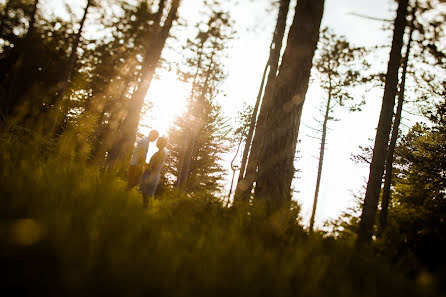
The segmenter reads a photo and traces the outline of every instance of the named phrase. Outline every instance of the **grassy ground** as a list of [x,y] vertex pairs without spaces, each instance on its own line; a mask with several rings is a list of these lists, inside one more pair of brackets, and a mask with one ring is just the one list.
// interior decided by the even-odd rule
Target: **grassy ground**
[[96,168],[65,154],[58,154],[46,159],[49,153],[41,148],[48,146],[37,141],[25,142],[3,135],[1,139],[0,182],[0,265],[7,274],[2,281],[3,292],[15,296],[262,296],[430,296],[432,284],[428,277],[409,281],[384,260],[374,256],[371,251],[355,252],[352,244],[319,235],[308,236],[299,224],[297,208],[289,213],[265,220],[253,208],[237,211],[226,208],[217,199],[204,196],[185,199],[171,194],[152,202],[148,210],[142,208],[141,198],[136,191],[126,192],[124,181],[113,175],[101,175]]

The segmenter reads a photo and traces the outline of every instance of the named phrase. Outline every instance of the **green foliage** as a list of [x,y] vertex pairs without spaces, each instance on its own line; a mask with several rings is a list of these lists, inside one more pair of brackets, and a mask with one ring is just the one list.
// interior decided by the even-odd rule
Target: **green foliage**
[[241,110],[239,110],[235,119],[234,118],[235,122],[233,131],[233,142],[237,143],[243,141],[245,141],[248,133],[252,115],[253,113],[253,107],[244,102]]
[[338,36],[328,28],[324,28],[321,32],[315,59],[313,76],[320,86],[327,94],[327,100],[331,100],[330,107],[330,112],[337,106],[344,106],[348,107],[350,111],[361,111],[360,107],[366,102],[363,101],[354,103],[354,98],[351,93],[353,88],[366,83],[368,79],[365,75],[370,66],[364,57],[367,52],[365,48],[352,46],[343,36]]
[[51,153],[43,155],[52,156],[47,160],[42,157],[41,150],[47,145],[9,134],[1,134],[1,187],[0,262],[8,274],[3,280],[3,293],[14,288],[13,295],[55,296],[260,296],[428,296],[427,287],[406,280],[381,259],[366,252],[358,255],[350,245],[317,236],[307,238],[293,212],[266,220],[252,207],[248,216],[222,206],[220,202],[203,193],[186,199],[168,195],[152,202],[148,210],[142,208],[140,195],[135,191],[126,192],[124,182],[112,175],[103,175],[79,161],[73,162]]
[[436,111],[431,113],[430,117],[435,126],[430,128],[424,125],[416,124],[403,138],[396,149],[396,160],[398,171],[395,178],[393,204],[389,212],[389,217],[392,225],[384,236],[383,241],[394,256],[409,262],[411,271],[418,270],[422,267],[431,271],[443,271],[443,278],[446,270],[446,263],[444,259],[444,251],[446,247],[446,180],[445,176],[446,168],[446,139],[445,102],[436,106]]
[[[25,29],[20,29],[24,18],[22,13],[26,15],[29,8],[26,4],[11,0],[13,4],[9,11],[8,18],[2,19],[2,32],[0,32],[0,45],[1,49],[0,60],[0,95],[2,99],[0,105],[0,112],[6,117],[14,113],[18,118],[26,117],[35,118],[42,115],[41,112],[45,110],[49,100],[56,88],[64,69],[68,52],[68,46],[73,38],[70,33],[73,24],[60,18],[40,19],[35,25],[34,32],[24,48]],[[20,70],[17,98],[7,98],[13,74]],[[21,56],[25,57],[22,61]]]
[[[446,181],[445,177],[446,167],[445,157],[446,153],[446,105],[444,100],[429,111],[425,116],[431,121],[431,128],[425,124],[416,124],[402,138],[396,147],[393,176],[392,198],[389,210],[389,225],[374,243],[377,250],[410,275],[419,276],[427,272],[435,275],[439,284],[444,283],[446,267],[444,259],[444,252],[446,248],[446,191]],[[355,238],[363,199],[358,199],[356,205],[336,220],[327,224],[339,239],[346,239]],[[362,159],[368,160],[367,156]]]
[[186,192],[205,192],[210,195],[216,194],[223,188],[221,183],[224,172],[221,162],[223,153],[228,151],[227,141],[230,128],[226,120],[221,114],[221,107],[215,103],[215,99],[221,92],[220,86],[225,78],[223,62],[228,41],[232,38],[231,22],[228,13],[214,7],[207,3],[207,7],[210,12],[206,22],[197,23],[197,34],[193,40],[188,40],[185,49],[185,58],[184,68],[178,71],[181,79],[191,84],[191,91],[186,112],[183,116],[179,117],[169,133],[170,144],[168,148],[169,156],[164,172],[163,189],[166,184],[175,184]]
[[[228,141],[228,136],[230,129],[226,119],[221,114],[221,108],[217,105],[206,104],[202,114],[200,131],[195,138],[195,143],[191,161],[188,180],[186,188],[186,192],[199,193],[205,192],[209,195],[215,195],[223,189],[222,183],[224,175],[224,170],[222,162],[222,156],[229,150]],[[163,171],[165,177],[164,184],[160,187],[172,187],[176,181],[180,164],[184,154],[185,145],[185,132],[190,126],[194,124],[193,119],[185,116],[177,118],[174,126],[169,131],[168,157]]]

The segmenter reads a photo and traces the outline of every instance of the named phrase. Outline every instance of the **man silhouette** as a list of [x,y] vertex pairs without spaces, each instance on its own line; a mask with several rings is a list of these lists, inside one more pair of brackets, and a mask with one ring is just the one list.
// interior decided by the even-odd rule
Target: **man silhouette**
[[140,183],[147,154],[149,147],[149,143],[155,141],[159,136],[159,132],[155,130],[152,130],[147,137],[141,138],[138,142],[131,158],[128,170],[128,190],[130,190],[134,187]]

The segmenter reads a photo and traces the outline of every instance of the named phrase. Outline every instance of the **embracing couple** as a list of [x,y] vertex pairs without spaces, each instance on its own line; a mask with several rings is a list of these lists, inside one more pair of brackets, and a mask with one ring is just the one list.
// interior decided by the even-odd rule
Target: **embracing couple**
[[[145,208],[147,209],[149,198],[153,197],[159,181],[160,171],[165,159],[165,148],[167,145],[167,139],[163,137],[159,137],[158,131],[152,130],[147,137],[144,137],[138,141],[137,145],[133,153],[128,171],[128,189],[130,190],[139,184],[139,189],[143,196],[143,203]],[[157,140],[156,145],[159,150],[151,157],[149,164],[146,164],[146,159],[150,141],[153,142]]]

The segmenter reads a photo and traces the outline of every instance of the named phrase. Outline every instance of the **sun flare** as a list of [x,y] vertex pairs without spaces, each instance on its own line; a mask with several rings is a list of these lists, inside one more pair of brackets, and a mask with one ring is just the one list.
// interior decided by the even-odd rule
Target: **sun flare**
[[[188,90],[188,86],[184,83],[178,80],[176,74],[171,72],[167,72],[162,74],[159,79],[153,81],[149,92],[146,98],[146,104],[150,105],[150,107],[142,116],[141,124],[139,130],[143,135],[147,135],[150,130],[155,129],[159,131],[161,136],[167,136],[169,127],[173,124],[176,118],[184,112],[186,105]],[[157,150],[153,144],[149,150],[149,157]]]

